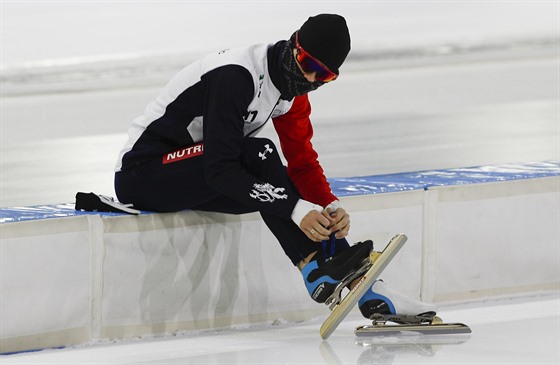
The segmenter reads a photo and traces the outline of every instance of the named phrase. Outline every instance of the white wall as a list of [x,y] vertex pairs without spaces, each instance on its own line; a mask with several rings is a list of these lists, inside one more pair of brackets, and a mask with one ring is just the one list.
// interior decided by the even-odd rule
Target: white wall
[[435,211],[434,223],[428,226],[434,230],[435,239],[426,243],[424,254],[431,258],[424,263],[434,268],[423,288],[425,299],[439,302],[545,290],[559,290],[560,271],[558,260],[560,256],[560,180],[555,177],[495,184],[483,184],[438,188],[427,192],[438,202]]
[[[291,264],[257,214],[238,216],[187,211],[179,213],[108,217],[94,215],[1,224],[1,353],[85,342],[91,339],[128,337],[196,329],[218,328],[281,319],[292,321],[303,320],[328,313],[326,307],[315,303],[308,296],[299,273]],[[352,241],[373,238],[379,251],[392,235],[400,231],[410,238],[382,276],[390,286],[406,294],[432,302],[459,301],[559,289],[559,258],[560,176],[497,183],[451,186],[428,189],[342,198],[352,218]]]

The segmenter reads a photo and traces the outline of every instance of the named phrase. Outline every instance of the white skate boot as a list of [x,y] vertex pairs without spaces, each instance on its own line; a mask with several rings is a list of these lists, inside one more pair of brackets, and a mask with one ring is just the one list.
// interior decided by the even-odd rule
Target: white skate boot
[[358,302],[359,308],[363,316],[369,319],[377,319],[383,322],[383,318],[399,323],[413,323],[418,321],[412,319],[419,317],[418,320],[422,318],[429,319],[433,318],[436,313],[436,307],[432,305],[415,300],[393,291],[381,280],[377,280]]
[[433,334],[460,334],[471,333],[471,329],[466,325],[462,323],[443,323],[441,319],[436,316],[435,306],[412,299],[390,290],[384,282],[377,280],[359,301],[359,308],[363,315],[372,321],[372,325],[361,326],[356,328],[355,334],[360,337],[369,337],[379,335],[394,335],[404,333]]

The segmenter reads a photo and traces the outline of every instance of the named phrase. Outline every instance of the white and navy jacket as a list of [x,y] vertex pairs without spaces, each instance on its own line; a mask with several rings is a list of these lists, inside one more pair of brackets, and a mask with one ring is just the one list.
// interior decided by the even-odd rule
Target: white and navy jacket
[[[275,46],[264,44],[222,51],[207,56],[183,69],[174,76],[154,101],[148,105],[143,115],[135,119],[129,129],[129,139],[120,154],[116,168],[117,172],[132,168],[146,159],[155,157],[176,158],[178,153],[186,153],[184,148],[203,141],[206,181],[216,190],[241,202],[254,205],[257,210],[267,210],[282,216],[291,217],[298,224],[305,213],[311,209],[318,209],[317,205],[324,206],[337,199],[332,193],[317,159],[317,155],[311,145],[312,128],[309,120],[310,106],[306,95],[287,101],[280,98],[281,94],[270,76],[279,70],[268,70],[271,64],[269,57]],[[273,205],[260,202],[249,195],[256,185],[266,184],[249,173],[232,157],[240,156],[241,140],[246,137],[256,135],[271,117],[278,133],[284,154],[288,162],[288,172],[305,201],[293,196],[276,200]],[[297,203],[300,213],[293,212]]]

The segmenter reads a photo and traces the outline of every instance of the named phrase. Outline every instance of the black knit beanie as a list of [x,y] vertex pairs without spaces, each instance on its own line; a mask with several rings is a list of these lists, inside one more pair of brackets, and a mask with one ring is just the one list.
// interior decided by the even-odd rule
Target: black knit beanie
[[334,14],[322,14],[309,18],[301,27],[298,32],[298,37],[299,43],[305,51],[328,67],[332,72],[339,73],[339,68],[343,63],[347,56],[350,50],[350,37],[348,28],[345,20],[342,16]]

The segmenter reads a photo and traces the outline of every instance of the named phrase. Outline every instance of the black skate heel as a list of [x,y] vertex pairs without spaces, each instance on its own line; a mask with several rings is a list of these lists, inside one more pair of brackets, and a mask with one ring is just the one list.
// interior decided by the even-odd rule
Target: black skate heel
[[307,289],[312,299],[319,303],[324,303],[328,300],[331,307],[341,302],[341,291],[346,287],[355,279],[362,275],[371,265],[369,257],[373,249],[373,241],[365,241],[357,243],[346,250],[331,256],[319,250],[309,262],[302,268],[302,274]]

